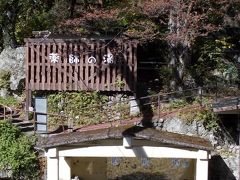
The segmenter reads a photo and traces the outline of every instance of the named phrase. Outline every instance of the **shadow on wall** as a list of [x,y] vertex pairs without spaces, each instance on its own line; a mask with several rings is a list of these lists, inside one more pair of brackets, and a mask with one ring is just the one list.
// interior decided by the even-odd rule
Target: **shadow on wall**
[[114,178],[115,179],[108,179],[111,180],[170,180],[170,178],[163,174],[159,173],[149,173],[137,172],[135,173],[129,174]]
[[209,162],[209,180],[236,180],[236,179],[232,172],[229,168],[225,163],[221,156],[217,155],[218,156],[212,156],[212,157]]

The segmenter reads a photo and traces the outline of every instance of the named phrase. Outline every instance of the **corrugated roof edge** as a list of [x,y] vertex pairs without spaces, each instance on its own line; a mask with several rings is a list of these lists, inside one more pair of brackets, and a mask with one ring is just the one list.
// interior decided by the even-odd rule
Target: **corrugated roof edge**
[[46,149],[56,147],[81,143],[85,142],[89,142],[98,140],[115,139],[121,139],[125,136],[131,136],[136,139],[147,140],[171,145],[175,145],[188,148],[193,148],[203,150],[211,151],[214,149],[209,140],[198,137],[186,135],[163,131],[152,128],[147,128],[135,126],[124,126],[120,127],[113,127],[87,131],[81,132],[76,132],[57,134],[39,138],[37,145],[37,147],[44,148]]

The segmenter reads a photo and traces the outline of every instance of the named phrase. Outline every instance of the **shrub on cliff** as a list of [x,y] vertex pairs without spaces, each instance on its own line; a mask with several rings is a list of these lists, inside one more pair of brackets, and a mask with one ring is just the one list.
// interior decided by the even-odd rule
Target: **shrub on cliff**
[[10,172],[8,174],[14,179],[25,179],[23,180],[32,179],[37,179],[38,173],[38,169],[37,156],[33,149],[35,142],[35,138],[31,136],[27,136],[20,131],[19,129],[8,122],[4,121],[3,120],[0,124],[0,170],[6,171]]

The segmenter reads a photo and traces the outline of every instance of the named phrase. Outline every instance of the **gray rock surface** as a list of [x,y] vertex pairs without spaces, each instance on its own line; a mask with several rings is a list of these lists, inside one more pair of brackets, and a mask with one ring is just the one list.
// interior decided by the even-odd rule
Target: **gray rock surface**
[[140,110],[137,100],[133,97],[131,97],[129,102],[130,104],[130,115],[132,115],[132,116],[140,114]]
[[198,135],[198,133],[205,134],[207,134],[207,131],[203,128],[201,128],[201,132],[197,132],[199,131],[199,124],[197,124],[197,122],[188,123],[188,124],[184,122],[184,121],[180,119],[175,117],[176,118],[169,118],[164,121],[162,128],[162,130],[166,131],[173,132],[181,134],[192,135]]
[[[163,121],[161,121],[161,130],[170,132],[174,132],[176,133],[196,136],[200,136],[201,137],[209,140],[215,148],[215,152],[211,153],[220,157],[216,158],[213,156],[213,161],[210,161],[210,163],[213,163],[210,171],[212,171],[211,173],[214,177],[209,178],[213,180],[217,173],[219,175],[218,179],[222,180],[229,179],[239,179],[239,170],[240,166],[239,161],[240,146],[238,146],[232,142],[231,141],[228,136],[223,130],[221,132],[223,136],[221,138],[216,136],[213,132],[209,131],[206,130],[203,125],[202,122],[198,122],[194,121],[191,123],[187,123],[182,120],[178,118],[174,117],[175,118],[168,118]],[[155,123],[152,125],[159,127],[157,126],[160,126]]]
[[25,78],[24,61],[24,47],[19,47],[15,49],[9,48],[3,50],[0,55],[0,71],[2,70],[9,71],[11,72],[11,76],[10,79],[11,83],[10,86],[12,90],[16,90],[21,79]]

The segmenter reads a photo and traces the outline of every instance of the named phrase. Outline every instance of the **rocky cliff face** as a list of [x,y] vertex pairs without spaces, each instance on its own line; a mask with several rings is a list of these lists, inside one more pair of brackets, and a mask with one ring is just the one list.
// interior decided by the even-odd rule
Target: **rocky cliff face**
[[11,90],[17,90],[20,80],[24,79],[25,78],[24,61],[24,47],[17,47],[19,48],[11,49],[13,48],[8,48],[3,50],[0,55],[0,72],[3,71],[8,71],[11,73],[10,80],[10,86]]
[[212,180],[218,179],[219,180],[227,180],[225,179],[232,180],[239,179],[240,163],[239,159],[240,157],[240,146],[236,145],[236,144],[229,135],[228,132],[221,128],[217,132],[213,132],[206,130],[201,122],[194,121],[191,123],[187,123],[182,120],[178,118],[168,118],[166,119],[161,119],[154,122],[155,127],[165,131],[195,136],[199,136],[204,138],[210,140],[212,144],[215,148],[215,152],[212,152],[212,157],[209,163],[209,179]]

